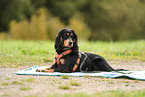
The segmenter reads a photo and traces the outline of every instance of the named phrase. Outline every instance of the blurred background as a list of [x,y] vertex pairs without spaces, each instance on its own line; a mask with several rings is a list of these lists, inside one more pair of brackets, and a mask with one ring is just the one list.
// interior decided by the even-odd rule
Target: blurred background
[[0,39],[4,40],[7,39],[30,40],[55,40],[56,34],[57,36],[58,31],[64,28],[69,28],[74,30],[77,34],[79,38],[79,39],[93,41],[99,40],[104,41],[113,41],[134,40],[138,40],[145,39],[145,0],[0,0]]

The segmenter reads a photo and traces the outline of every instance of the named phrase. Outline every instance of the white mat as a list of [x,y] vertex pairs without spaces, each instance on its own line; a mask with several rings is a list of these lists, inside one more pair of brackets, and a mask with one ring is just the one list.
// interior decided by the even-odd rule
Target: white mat
[[42,76],[61,76],[65,75],[70,76],[78,76],[76,77],[89,76],[93,77],[96,76],[100,77],[115,78],[119,78],[121,77],[133,79],[141,80],[145,81],[145,70],[143,71],[127,71],[111,72],[103,72],[87,73],[79,72],[67,73],[53,72],[54,73],[40,72],[36,72],[37,69],[42,69],[48,67],[46,66],[41,67],[35,66],[33,67],[32,67],[28,69],[24,70],[20,70],[17,72],[15,72],[15,74],[20,75],[27,75]]

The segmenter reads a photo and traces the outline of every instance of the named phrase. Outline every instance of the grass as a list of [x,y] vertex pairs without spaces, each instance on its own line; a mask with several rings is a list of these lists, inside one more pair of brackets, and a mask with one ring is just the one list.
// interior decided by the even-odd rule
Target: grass
[[23,86],[25,87],[21,87],[20,90],[27,91],[25,90],[30,90],[32,89],[28,86]]
[[26,97],[39,97],[34,95],[30,95],[28,96],[23,96]]
[[2,97],[7,97],[11,96],[7,94],[3,94],[3,95],[0,96]]
[[11,78],[8,77],[4,80],[9,80]]
[[12,84],[15,85],[23,85],[24,83],[20,81],[13,81]]
[[69,90],[71,89],[69,85],[62,85],[58,87],[60,88],[58,89]]
[[112,90],[110,91],[101,92],[93,94],[88,95],[90,94],[80,93],[70,94],[58,95],[54,95],[56,94],[52,95],[48,95],[47,97],[145,97],[145,90],[134,90],[130,91],[116,90]]
[[2,83],[2,86],[5,86],[10,85],[6,82]]
[[125,91],[121,90],[114,90],[105,92],[96,93],[95,96],[104,97],[144,97],[145,95],[145,90],[139,90],[127,91],[123,90]]
[[35,66],[34,65],[44,64],[44,65],[49,62],[52,63],[53,58],[55,57],[54,54],[55,56],[55,51],[53,47],[53,42],[44,42],[36,41],[38,42],[30,41],[0,41],[0,57],[1,55],[0,62],[0,66],[3,67],[17,67],[27,65],[31,66],[31,65]]
[[102,55],[103,56],[109,60],[135,60],[133,59],[138,60],[140,60],[145,61],[144,56],[145,58],[145,41],[143,40],[141,41],[132,41],[116,42],[86,42],[80,43],[81,51],[90,52],[91,52]]
[[22,82],[26,82],[30,83],[34,82],[34,78],[30,77],[32,78],[23,79]]
[[[10,40],[0,40],[0,56],[1,54],[0,62],[0,66],[3,67],[17,67],[27,65],[31,66],[38,65],[42,64],[40,65],[52,64],[56,53],[54,47],[54,42],[50,41],[24,41],[18,40],[20,41]],[[101,41],[95,42],[79,41],[79,45],[80,51],[87,52],[89,52],[101,55],[107,59],[108,60],[138,60],[145,61],[144,56],[145,58],[145,41],[143,40],[139,40],[141,41],[135,41],[117,42],[99,42]]]
[[92,76],[88,75],[86,75],[82,77],[86,78],[90,78]]
[[62,79],[69,79],[69,76],[65,75],[64,76],[63,74]]
[[80,83],[76,81],[72,81],[74,80],[70,81],[70,85],[75,86],[81,86],[81,83]]

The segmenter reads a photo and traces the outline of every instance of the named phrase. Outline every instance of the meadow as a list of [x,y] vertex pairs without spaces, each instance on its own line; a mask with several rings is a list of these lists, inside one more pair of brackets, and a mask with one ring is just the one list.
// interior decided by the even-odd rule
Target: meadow
[[[52,63],[56,53],[54,47],[54,41],[20,41],[22,40],[17,41],[13,40],[11,41],[9,40],[5,41],[1,40],[0,43],[0,52],[1,56],[0,61],[0,66],[3,67],[16,67],[28,65],[30,66],[39,65],[45,65],[49,62],[51,65]],[[84,52],[88,52],[98,54],[102,56],[109,61],[134,60],[138,60],[145,61],[145,41],[143,40],[139,40],[141,41],[135,41],[117,42],[100,42],[102,41],[95,42],[79,41],[79,47],[80,51]]]
[[[52,64],[56,53],[54,47],[54,41],[32,41],[12,40],[0,40],[0,81],[0,96],[17,97],[21,96],[22,97],[64,97],[101,97],[145,97],[145,85],[144,81],[124,79],[120,78],[121,79],[114,79],[94,77],[84,76],[86,77],[71,77],[65,76],[59,77],[27,76],[21,76],[13,74],[19,69],[25,69],[29,67],[37,65],[38,66],[44,66]],[[109,62],[113,62],[114,66],[120,65],[122,68],[122,62],[129,67],[134,67],[133,63],[135,66],[135,70],[139,70],[136,67],[141,67],[141,70],[144,70],[145,56],[145,40],[140,40],[136,41],[132,41],[114,42],[105,42],[99,41],[93,42],[83,41],[79,41],[79,47],[80,51],[93,53],[101,55]]]

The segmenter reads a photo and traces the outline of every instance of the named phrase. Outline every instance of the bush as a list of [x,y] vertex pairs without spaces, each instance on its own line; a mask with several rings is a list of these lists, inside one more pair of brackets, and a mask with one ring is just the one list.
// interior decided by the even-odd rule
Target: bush
[[0,40],[5,40],[9,38],[8,34],[4,32],[1,32],[0,35]]
[[[91,3],[88,9],[84,10],[84,13],[83,13],[88,25],[91,29],[93,31],[90,37],[90,40],[102,40],[113,41],[126,40],[141,39],[145,39],[144,28],[145,23],[144,22],[145,12],[144,10],[145,8],[143,0],[131,0],[133,1],[127,0],[105,0],[95,1],[99,3],[93,3],[95,2],[90,0],[89,2]],[[90,14],[86,14],[89,10]],[[94,9],[96,10],[93,10]]]
[[62,23],[61,23],[59,19],[55,17],[52,17],[51,15],[46,9],[42,8],[38,10],[36,14],[33,15],[30,21],[26,20],[26,19],[20,22],[16,22],[15,20],[10,23],[10,34],[12,35],[13,39],[17,39],[30,40],[39,40],[54,39],[56,37],[57,33],[60,29],[64,28],[64,24]]
[[[59,19],[59,18],[53,16],[44,8],[42,8],[37,11],[37,14],[35,14],[32,16],[30,21],[26,20],[26,19],[20,22],[16,22],[15,20],[10,23],[10,34],[12,35],[13,39],[17,39],[30,40],[45,40],[49,39],[50,40],[54,40],[58,32],[63,28],[65,28],[65,26]],[[73,29],[77,34],[80,39],[88,39],[89,37],[90,32],[91,32],[89,28],[87,27],[83,21],[84,20],[79,19],[79,18],[75,16],[71,18],[68,25],[70,29]]]
[[75,16],[73,17],[69,20],[69,25],[70,29],[73,29],[76,33],[80,40],[81,39],[88,39],[90,35],[91,32],[89,28],[88,27],[81,18],[83,18],[81,16],[77,16],[76,18]]

